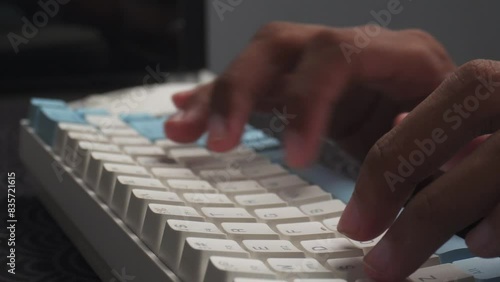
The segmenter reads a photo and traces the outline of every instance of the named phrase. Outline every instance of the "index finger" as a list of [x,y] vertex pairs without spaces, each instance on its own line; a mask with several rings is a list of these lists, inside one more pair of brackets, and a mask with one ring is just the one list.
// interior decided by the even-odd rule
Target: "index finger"
[[423,102],[408,115],[400,124],[385,135],[372,147],[362,166],[355,190],[339,224],[339,231],[356,240],[369,240],[380,234],[390,226],[417,184],[434,172],[470,140],[486,131],[490,131],[498,126],[491,120],[499,113],[497,107],[499,100],[497,87],[500,86],[496,81],[500,81],[500,63],[478,60],[465,64],[444,82]]

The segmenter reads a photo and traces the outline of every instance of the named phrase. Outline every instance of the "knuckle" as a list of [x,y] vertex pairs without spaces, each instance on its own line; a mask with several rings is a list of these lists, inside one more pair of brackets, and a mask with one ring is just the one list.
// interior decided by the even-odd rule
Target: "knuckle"
[[266,24],[259,28],[257,32],[254,37],[254,40],[257,40],[273,38],[283,32],[283,30],[288,28],[289,27],[289,23],[276,21],[277,22],[271,22]]
[[489,60],[480,59],[476,59],[468,62],[463,65],[459,68],[457,72],[457,76],[462,82],[469,83],[473,81],[477,81],[477,78],[482,77],[487,78],[493,76],[499,79],[500,73],[500,63]]

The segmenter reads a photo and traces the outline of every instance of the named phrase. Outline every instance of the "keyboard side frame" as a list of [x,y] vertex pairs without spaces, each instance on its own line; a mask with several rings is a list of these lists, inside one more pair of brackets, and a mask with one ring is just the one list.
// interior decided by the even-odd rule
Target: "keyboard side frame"
[[70,168],[63,166],[64,172],[58,177],[52,164],[56,162],[62,164],[61,160],[34,132],[26,120],[22,120],[20,127],[20,158],[30,172],[38,181],[41,185],[37,190],[38,195],[49,212],[98,275],[102,281],[124,281],[122,276],[134,277],[133,281],[157,281],[182,282],[179,278],[157,258],[127,226],[104,204],[98,199],[97,195],[84,184],[81,180],[73,175]]

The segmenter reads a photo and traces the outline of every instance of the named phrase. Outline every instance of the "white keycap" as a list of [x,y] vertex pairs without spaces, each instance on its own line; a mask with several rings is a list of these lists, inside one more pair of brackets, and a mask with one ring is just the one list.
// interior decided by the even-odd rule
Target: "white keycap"
[[259,278],[268,279],[274,279],[276,276],[262,261],[254,259],[247,259],[224,257],[212,256],[209,261],[204,282],[232,282],[237,277],[244,277],[259,279]]
[[151,145],[151,142],[147,139],[141,136],[137,136],[135,137],[113,137],[111,138],[111,142],[117,145],[122,146],[141,146],[139,145],[146,146]]
[[303,222],[305,223],[281,224],[277,225],[276,228],[283,238],[294,242],[298,242],[308,240],[321,239],[334,238],[335,234],[331,231],[326,228],[325,226],[318,222]]
[[133,160],[130,156],[122,154],[117,154],[98,152],[92,152],[90,155],[87,167],[84,170],[84,175],[83,180],[89,185],[91,189],[95,190],[97,185],[99,182],[101,177],[102,167],[104,163],[112,163],[131,164],[129,165],[135,164]]
[[104,135],[111,137],[115,136],[120,137],[133,137],[140,136],[138,132],[131,128],[102,128],[101,131]]
[[223,222],[256,222],[256,219],[251,215],[245,209],[241,208],[229,208],[209,207],[205,207],[200,209],[208,220],[215,223],[215,224],[219,224]]
[[188,148],[194,148],[199,146],[195,143],[178,143],[168,139],[161,139],[163,140],[159,140],[155,141],[155,145],[156,145],[163,148],[166,152],[170,151],[171,149]]
[[302,212],[298,208],[294,207],[279,207],[281,208],[259,209],[255,210],[254,212],[256,216],[259,220],[271,225],[290,223],[301,222],[306,222],[310,219]]
[[365,255],[372,249],[374,248],[376,244],[380,241],[385,234],[384,232],[383,234],[371,240],[365,241],[358,241],[349,239],[356,247],[362,249]]
[[84,141],[95,143],[107,143],[108,141],[106,137],[97,133],[92,133],[72,132],[68,132],[65,146],[61,148],[60,152],[60,156],[67,165],[71,167],[74,167],[73,163],[75,158],[75,156],[79,142]]
[[183,166],[179,164],[176,163],[175,160],[171,159],[166,156],[157,156],[155,157],[137,157],[136,160],[138,164],[145,167],[149,169],[155,168],[159,168],[163,167],[168,168],[183,168]]
[[182,168],[152,168],[151,171],[154,176],[158,178],[173,179],[190,179],[195,180],[199,179],[198,176],[193,173],[190,169]]
[[343,279],[349,281],[355,281],[359,279],[363,279],[368,278],[363,269],[364,269],[363,257],[351,257],[349,258],[344,258],[328,259],[326,266],[334,273],[335,277]]
[[306,252],[309,256],[314,258],[321,262],[324,262],[328,259],[338,258],[355,257],[363,256],[363,250],[353,245],[348,239],[344,238],[332,238],[328,239],[317,239],[304,241],[300,242],[301,246]]
[[243,223],[239,222],[235,223],[231,222],[222,222],[221,227],[228,236],[232,239],[237,241],[248,240],[279,240],[279,235],[274,231],[266,224],[262,223]]
[[305,256],[303,252],[296,247],[290,242],[285,240],[245,240],[241,242],[245,248],[249,251],[252,257],[257,259],[264,260],[268,258],[304,258]]
[[282,207],[288,206],[286,202],[285,202],[275,194],[271,193],[264,193],[266,194],[244,195],[239,195],[234,197],[236,203],[241,206],[247,209],[251,210],[267,208]]
[[248,168],[244,168],[242,169],[242,173],[249,179],[260,179],[268,177],[275,176],[283,174],[288,174],[288,170],[287,172],[282,166],[275,164],[270,164],[266,165],[254,166]]
[[225,194],[229,197],[233,197],[237,195],[250,194],[261,194],[267,192],[257,181],[251,180],[246,180],[244,181],[238,181],[220,182],[216,183],[216,187],[220,192]]
[[164,181],[167,185],[173,192],[182,193],[217,193],[217,190],[212,187],[208,182],[200,180],[183,180],[172,179]]
[[110,203],[110,208],[117,213],[120,218],[124,218],[126,214],[128,207],[130,199],[131,194],[133,189],[144,189],[160,191],[167,191],[167,189],[159,180],[151,178],[143,178],[127,176],[118,176],[115,185],[113,194],[112,199]]
[[127,210],[127,213],[125,221],[128,226],[139,236],[141,235],[143,225],[149,203],[153,204],[176,205],[182,206],[186,204],[179,198],[177,194],[172,192],[150,190],[140,189],[134,189],[132,192]]
[[283,189],[277,192],[280,197],[291,205],[297,206],[331,200],[332,198],[331,194],[326,192],[318,186],[312,186],[298,187]]
[[334,278],[331,272],[320,264],[317,260],[309,258],[268,258],[267,262],[271,269],[275,271],[278,275],[278,278],[290,280],[290,279],[303,278]]
[[281,189],[287,189],[295,187],[304,187],[309,185],[308,183],[299,177],[295,175],[281,175],[279,176],[273,177],[260,180],[259,183],[269,191],[272,192],[276,192]]
[[138,157],[151,156],[164,156],[166,155],[164,151],[160,147],[154,146],[124,146],[123,149],[124,153],[129,155],[133,157],[134,158]]
[[451,264],[444,264],[440,265],[418,269],[416,272],[409,276],[408,280],[413,282],[432,281],[445,281],[468,282],[474,282],[475,280],[473,276],[469,274],[464,272]]
[[149,177],[149,173],[143,167],[132,165],[117,164],[109,163],[104,163],[102,169],[101,176],[99,182],[97,186],[96,193],[104,202],[110,204],[112,199],[115,188],[116,179],[118,175],[126,176]]
[[345,209],[345,205],[342,201],[338,200],[329,200],[331,201],[326,201],[310,204],[300,206],[300,208],[303,212],[314,220],[322,220],[327,218],[336,217],[340,216]]
[[167,220],[166,226],[164,230],[163,237],[159,252],[160,259],[168,265],[172,270],[177,271],[180,263],[182,251],[183,251],[186,238],[191,237],[205,238],[226,239],[226,235],[219,230],[213,223],[177,220]]
[[105,128],[128,128],[128,125],[123,122],[122,120],[117,117],[110,116],[94,115],[86,115],[86,119],[88,123],[99,127],[104,129]]
[[56,130],[55,140],[52,148],[55,153],[59,155],[62,149],[62,148],[66,146],[67,138],[68,133],[70,132],[93,133],[94,134],[98,132],[96,128],[92,126],[88,125],[79,124],[65,123],[59,123]]
[[195,161],[200,159],[211,158],[212,156],[210,152],[207,149],[203,148],[180,148],[178,149],[173,149],[169,150],[168,155],[172,158],[181,163],[189,164],[190,161]]
[[[73,168],[75,173],[79,176],[83,176],[89,161],[91,152],[99,152],[118,153],[122,153],[119,147],[115,145],[106,143],[98,143],[86,141],[80,141],[77,146],[73,161],[66,160],[66,162],[69,166]],[[71,164],[68,163],[71,162]]]
[[223,168],[225,169],[206,170],[202,170],[197,173],[201,176],[200,177],[208,181],[215,183],[233,181],[242,180],[246,179],[246,176],[242,174],[241,170],[229,168]]
[[333,217],[335,218],[330,218],[323,220],[323,224],[329,229],[333,231],[337,234],[341,234],[340,233],[337,228],[340,220],[340,217]]
[[147,209],[141,234],[141,238],[144,242],[154,253],[158,254],[158,252],[167,220],[172,219],[191,221],[204,221],[203,217],[199,215],[197,211],[191,207],[167,205],[155,204],[149,204]]
[[190,237],[186,239],[179,268],[180,277],[185,281],[202,282],[204,278],[210,256],[221,256],[230,257],[249,258],[249,253],[242,249],[236,241],[225,239],[215,239]]
[[270,164],[270,160],[264,156],[258,155],[250,159],[243,158],[225,157],[216,157],[198,160],[199,161],[191,161],[189,164],[190,168],[196,171],[209,170],[234,169],[239,169],[243,167],[249,167],[257,165],[261,165]]
[[185,200],[187,204],[193,207],[198,209],[204,207],[233,207],[234,203],[224,194],[206,193],[186,193],[182,195]]

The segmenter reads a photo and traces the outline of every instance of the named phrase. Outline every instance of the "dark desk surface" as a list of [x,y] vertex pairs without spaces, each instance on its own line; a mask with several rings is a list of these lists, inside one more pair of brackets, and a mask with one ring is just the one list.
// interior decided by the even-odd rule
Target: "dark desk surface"
[[[18,156],[18,146],[19,120],[25,117],[28,109],[29,96],[13,96],[5,98],[0,98],[0,164],[1,184],[0,205],[1,209],[0,216],[0,265],[2,265],[0,273],[0,281],[57,282],[55,281],[74,282],[101,281],[95,274],[45,209],[34,194],[33,187],[40,185],[36,181],[25,169]],[[5,226],[6,218],[6,194],[7,172],[16,172],[16,216],[18,221],[16,227],[16,275],[14,276],[6,272],[6,263],[7,235]],[[83,95],[64,96],[66,100],[73,100]]]

